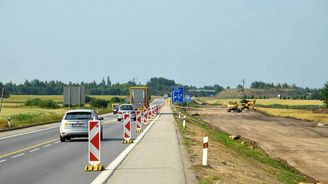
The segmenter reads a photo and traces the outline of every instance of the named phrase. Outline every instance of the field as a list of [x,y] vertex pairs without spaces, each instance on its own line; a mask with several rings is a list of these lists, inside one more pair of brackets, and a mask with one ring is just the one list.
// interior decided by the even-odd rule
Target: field
[[[0,129],[6,127],[7,121],[7,117],[11,115],[13,123],[12,126],[15,127],[20,127],[29,125],[46,123],[55,121],[59,121],[62,117],[64,113],[68,108],[63,107],[63,96],[59,95],[46,95],[42,96],[32,95],[13,95],[3,101],[3,105],[2,110],[0,116]],[[32,99],[34,98],[38,98],[42,100],[52,100],[57,103],[61,107],[56,109],[50,109],[35,107],[28,107],[24,105],[25,101],[28,99]],[[113,96],[105,95],[100,95],[98,96],[90,96],[92,97],[106,100],[110,100]],[[96,109],[101,113],[108,112],[110,109]],[[87,104],[85,107],[90,108]],[[126,96],[118,96],[123,98]]]
[[[319,100],[291,100],[273,99],[256,99],[257,104],[266,105],[280,104],[283,105],[315,105],[322,106],[323,104],[323,102]],[[210,104],[226,104],[230,101],[240,101],[240,99],[220,99],[212,97],[201,97],[200,96],[199,101]]]
[[[256,160],[263,164],[267,165],[269,173],[273,173],[283,183],[298,183],[303,180],[299,175],[281,164],[285,162],[297,169],[310,178],[306,179],[309,182],[314,182],[311,178],[318,180],[323,183],[328,183],[328,178],[326,173],[328,172],[328,156],[326,152],[328,129],[324,127],[318,127],[313,122],[277,117],[269,117],[255,111],[246,111],[242,113],[230,113],[224,108],[220,107],[212,108],[193,108],[188,111],[189,114],[197,114],[197,116],[188,117],[188,119],[195,119],[194,123],[203,124],[218,131],[222,131],[231,135],[241,135],[239,143],[242,145],[235,145],[230,141],[223,139],[223,136],[220,136],[222,143],[238,152],[248,158]],[[259,166],[254,169],[243,161],[231,161],[228,156],[227,166],[232,165],[231,169],[236,169],[245,165],[247,169],[240,169],[244,171],[250,168],[254,173]],[[249,150],[242,146],[244,142],[249,142],[256,149],[262,150],[272,158],[282,160],[282,163],[276,162],[256,152]],[[220,154],[219,158],[213,157],[210,163],[213,169],[218,168],[220,172],[217,173],[217,177],[221,177],[224,182],[224,177],[230,173],[221,170],[222,167],[213,166],[214,159],[218,159],[216,163],[220,164],[222,158],[225,154]],[[266,173],[259,173],[255,174],[249,173],[250,176],[255,175],[259,178],[262,177],[260,181],[265,180],[261,183],[274,183],[265,179]],[[239,172],[242,175],[237,177],[245,177],[246,172]],[[237,181],[231,183],[243,183]],[[257,183],[255,182],[244,182],[247,183]],[[188,123],[188,128],[192,128]],[[238,174],[234,171],[234,176]],[[202,135],[211,135],[208,133]],[[214,151],[215,147],[210,149]],[[225,165],[224,168],[230,168]],[[221,172],[225,172],[223,176]],[[271,170],[269,166],[273,167]]]
[[[298,183],[304,181],[310,181],[306,177],[301,175],[297,170],[285,164],[285,162],[268,155],[261,149],[256,146],[253,142],[243,138],[237,141],[232,140],[227,133],[221,130],[222,126],[218,127],[216,121],[228,126],[232,125],[234,123],[240,124],[242,119],[237,119],[237,121],[231,121],[231,115],[239,117],[236,113],[228,113],[224,108],[196,108],[189,111],[189,115],[195,113],[199,114],[199,116],[188,116],[186,128],[182,128],[182,120],[175,115],[178,127],[184,140],[183,142],[187,149],[189,154],[189,158],[196,176],[201,184],[228,183],[252,183],[256,184],[269,183]],[[202,139],[205,135],[209,137],[209,167],[204,167],[200,166],[202,155],[200,147]]]
[[[328,113],[321,111],[315,111],[314,108],[322,108],[323,102],[319,100],[293,100],[271,99],[257,99],[256,101],[258,106],[259,106],[258,110],[272,116],[287,117],[294,118],[298,119],[324,123],[328,123]],[[240,101],[240,99],[219,99],[214,97],[208,98],[203,97],[198,99],[201,102],[213,105],[226,105],[230,101]]]

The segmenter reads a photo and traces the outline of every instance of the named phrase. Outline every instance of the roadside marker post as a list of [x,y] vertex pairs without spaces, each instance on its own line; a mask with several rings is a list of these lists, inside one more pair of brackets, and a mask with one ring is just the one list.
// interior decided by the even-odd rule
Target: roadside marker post
[[207,166],[208,162],[207,164],[208,158],[208,137],[203,137],[203,155],[202,162],[202,166]]
[[183,121],[183,128],[185,128],[186,124],[186,116],[184,116]]
[[179,117],[177,118],[181,119],[181,112],[179,112]]
[[149,114],[149,119],[153,118],[152,117],[152,110],[150,106],[148,110]]
[[141,121],[142,123],[141,118],[141,112],[138,110],[136,113],[136,121],[137,119],[136,126],[136,132],[142,132],[142,128],[141,125],[142,127]]
[[124,119],[123,134],[123,143],[126,144],[133,143],[133,140],[131,138],[131,121],[130,114],[124,114]]
[[148,114],[147,109],[144,109],[144,123],[146,126],[148,118]]
[[88,156],[89,166],[88,164],[85,168],[85,171],[101,171],[105,169],[101,163],[101,138],[100,140],[101,134],[101,125],[99,120],[94,120],[96,119],[88,121]]
[[8,128],[11,128],[11,116],[8,116]]

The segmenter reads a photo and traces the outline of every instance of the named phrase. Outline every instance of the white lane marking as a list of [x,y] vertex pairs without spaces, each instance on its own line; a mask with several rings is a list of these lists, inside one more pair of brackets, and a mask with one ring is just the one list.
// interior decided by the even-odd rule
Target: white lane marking
[[56,142],[53,143],[56,144],[60,142],[61,141],[58,141]]
[[14,158],[12,159],[25,155],[25,153],[21,153],[21,154],[16,155],[10,158]]
[[55,125],[57,126],[42,129],[28,132],[23,133],[19,134],[17,134],[9,136],[1,137],[0,140],[1,140],[5,139],[19,136],[23,135],[30,134],[38,132],[44,131],[55,128],[59,128],[59,125]]
[[40,148],[36,148],[34,149],[29,151],[30,153],[40,150]]
[[109,178],[114,172],[117,168],[123,161],[128,155],[132,150],[145,135],[149,130],[155,122],[156,122],[160,115],[166,107],[164,107],[160,113],[155,117],[141,134],[136,138],[132,144],[131,144],[120,153],[114,160],[106,167],[104,171],[103,171],[93,180],[91,184],[105,184],[106,182]]
[[6,160],[5,158],[4,160],[0,160],[0,163],[7,161]]
[[45,148],[51,146],[53,144],[48,144],[42,147],[44,147]]

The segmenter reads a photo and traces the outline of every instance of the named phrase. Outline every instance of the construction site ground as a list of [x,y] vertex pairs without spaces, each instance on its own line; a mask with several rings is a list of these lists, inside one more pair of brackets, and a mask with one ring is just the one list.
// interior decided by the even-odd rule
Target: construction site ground
[[316,123],[306,121],[302,121],[288,118],[273,117],[269,117],[258,112],[250,111],[245,111],[241,113],[230,113],[224,108],[200,108],[198,109],[192,109],[187,112],[190,114],[199,114],[200,118],[223,131],[235,135],[239,135],[252,141],[255,141],[257,146],[273,157],[281,159],[285,161],[290,165],[294,167],[304,174],[315,179],[323,183],[328,183],[328,127],[317,127]]

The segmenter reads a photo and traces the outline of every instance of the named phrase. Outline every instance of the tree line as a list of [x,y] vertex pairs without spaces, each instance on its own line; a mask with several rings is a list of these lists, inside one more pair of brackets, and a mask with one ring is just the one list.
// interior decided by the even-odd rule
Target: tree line
[[[84,86],[86,89],[86,95],[128,95],[128,88],[132,86],[143,85],[137,83],[133,81],[129,81],[125,83],[114,83],[113,85],[108,76],[106,82],[103,77],[101,82],[97,83],[96,81],[75,83],[71,82],[66,83],[61,81],[55,80],[47,81],[43,81],[36,79],[30,81],[26,80],[21,84],[17,84],[12,82],[4,83],[6,84],[0,82],[0,89],[5,88],[7,96],[10,94],[15,95],[63,95],[63,86]],[[225,89],[219,85],[207,86],[200,88],[193,86],[179,84],[172,80],[161,77],[152,77],[146,84],[149,88],[151,95],[161,96],[165,94],[170,94],[173,86],[183,86],[188,94],[196,96],[205,96],[214,95]],[[193,90],[192,92],[188,92],[189,90]]]

